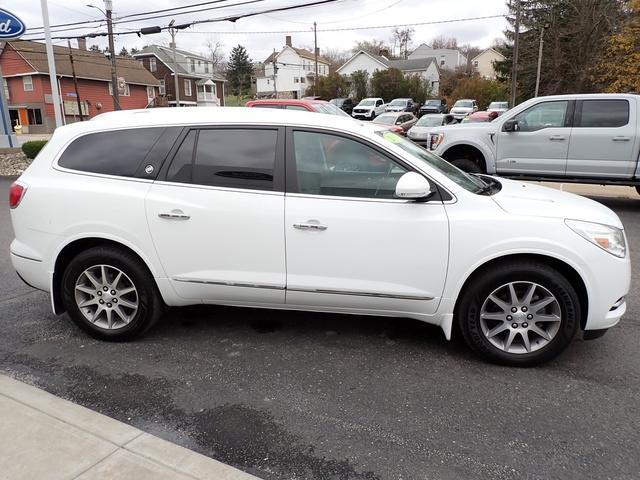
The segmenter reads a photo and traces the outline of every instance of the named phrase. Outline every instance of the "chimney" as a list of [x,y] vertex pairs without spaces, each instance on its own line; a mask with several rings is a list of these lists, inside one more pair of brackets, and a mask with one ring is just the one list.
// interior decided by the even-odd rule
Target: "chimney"
[[77,45],[78,49],[83,50],[87,50],[87,42],[85,37],[81,37],[77,38]]
[[289,35],[288,34],[285,38],[286,47],[287,46],[292,47],[292,37]]

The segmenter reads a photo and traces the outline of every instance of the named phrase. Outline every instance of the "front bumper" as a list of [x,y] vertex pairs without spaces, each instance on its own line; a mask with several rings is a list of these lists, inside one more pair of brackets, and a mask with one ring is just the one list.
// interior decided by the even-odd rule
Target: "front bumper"
[[355,118],[365,119],[369,119],[372,118],[373,114],[373,111],[359,112],[353,111],[352,116]]

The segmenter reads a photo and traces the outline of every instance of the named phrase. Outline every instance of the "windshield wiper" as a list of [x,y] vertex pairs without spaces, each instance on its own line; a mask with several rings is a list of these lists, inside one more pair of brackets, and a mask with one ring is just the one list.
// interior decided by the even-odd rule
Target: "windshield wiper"
[[494,187],[494,183],[489,181],[487,181],[477,174],[472,174],[474,178],[480,180],[483,184],[476,193],[481,195],[488,194],[492,194],[493,192]]

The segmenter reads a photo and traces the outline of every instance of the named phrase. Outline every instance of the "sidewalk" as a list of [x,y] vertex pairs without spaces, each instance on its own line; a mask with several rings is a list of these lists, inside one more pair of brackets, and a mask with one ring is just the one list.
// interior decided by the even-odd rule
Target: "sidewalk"
[[622,186],[608,186],[588,184],[561,183],[545,182],[531,182],[529,183],[539,184],[548,187],[585,196],[600,196],[612,198],[627,198],[640,200],[640,196],[634,187]]
[[118,480],[173,479],[258,480],[257,478],[234,468],[159,438],[28,385],[0,374],[0,479],[14,480],[27,479],[108,479]]

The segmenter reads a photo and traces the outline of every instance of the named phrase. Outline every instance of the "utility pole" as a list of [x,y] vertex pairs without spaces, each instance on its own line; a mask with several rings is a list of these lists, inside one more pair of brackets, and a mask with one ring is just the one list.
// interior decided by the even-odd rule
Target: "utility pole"
[[515,0],[516,4],[516,13],[514,33],[514,43],[512,63],[511,82],[511,103],[510,107],[513,108],[516,102],[517,78],[518,58],[519,36],[520,23],[521,11],[521,0]]
[[46,42],[46,49],[49,73],[54,111],[56,127],[63,126],[62,113],[60,105],[60,97],[57,80],[54,54],[51,36],[48,9],[47,0],[41,0],[41,6],[43,19],[43,23]]
[[106,16],[108,32],[109,48],[111,63],[112,91],[114,110],[120,110],[119,96],[116,63],[116,56],[114,44],[112,21],[112,0],[104,0],[106,11]]
[[[177,66],[176,51],[176,45],[175,41],[176,29],[174,28],[170,28],[171,40],[172,53],[173,57],[174,81],[175,95],[176,103],[176,107],[180,107],[180,100],[179,83]],[[170,24],[171,25],[175,22],[172,20]]]
[[278,69],[276,61],[276,51],[274,47],[273,56],[273,73],[274,93],[274,98],[278,99],[278,95],[276,81],[277,73]]
[[314,36],[314,52],[315,68],[314,89],[313,87],[314,96],[317,95],[318,70],[318,57],[317,34],[317,26],[315,20],[313,24]]
[[80,121],[83,121],[82,105],[79,93],[77,79],[74,65],[74,61],[71,47],[71,43],[68,38],[68,43],[69,55],[75,92],[77,103]]
[[544,24],[541,28],[540,35],[539,48],[537,66],[537,72],[534,97],[537,97],[539,92],[539,88],[541,72],[541,68],[543,49],[543,41],[544,33],[545,29],[550,25]]

